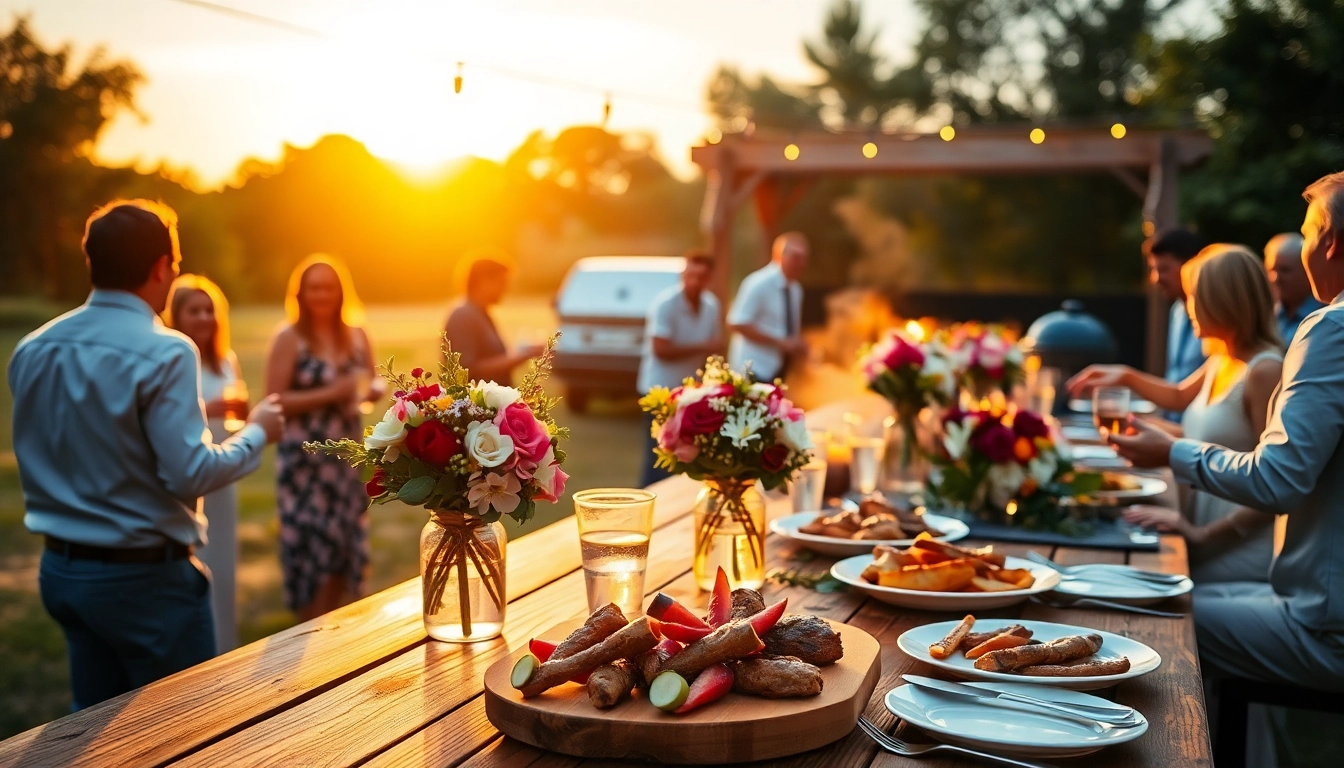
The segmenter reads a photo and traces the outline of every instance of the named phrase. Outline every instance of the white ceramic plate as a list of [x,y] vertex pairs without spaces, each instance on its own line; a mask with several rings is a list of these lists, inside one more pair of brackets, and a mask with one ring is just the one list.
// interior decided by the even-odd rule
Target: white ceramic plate
[[862,572],[873,560],[871,553],[840,561],[832,567],[831,573],[834,578],[882,602],[901,607],[923,610],[969,612],[1013,605],[1024,601],[1032,595],[1052,590],[1061,582],[1060,574],[1052,569],[1016,557],[1006,557],[1005,567],[1011,569],[1029,569],[1036,580],[1030,588],[996,592],[936,592],[901,589],[871,584],[862,578]]
[[1103,460],[1120,459],[1114,449],[1107,445],[1092,444],[1088,445],[1075,445],[1069,445],[1070,458],[1075,461]]
[[[1144,415],[1156,413],[1157,409],[1155,404],[1149,401],[1138,398],[1132,398],[1130,404],[1130,412],[1135,414]],[[1092,402],[1090,399],[1076,398],[1070,400],[1068,404],[1069,409],[1074,412],[1088,414],[1092,413]]]
[[1094,658],[1100,661],[1128,657],[1131,663],[1131,669],[1124,674],[1086,677],[1037,677],[1018,674],[983,671],[975,668],[973,660],[958,652],[943,660],[934,659],[928,652],[929,646],[943,638],[957,625],[959,621],[947,621],[924,625],[907,631],[898,638],[898,648],[911,658],[922,661],[958,678],[998,683],[1026,683],[1075,690],[1095,690],[1111,687],[1122,681],[1139,677],[1157,669],[1163,661],[1157,652],[1143,643],[1115,634],[1086,627],[1039,621],[987,618],[977,622],[980,632],[1011,624],[1020,624],[1033,632],[1032,639],[1046,642],[1067,636],[1097,634],[1103,638],[1103,645]]
[[[1060,594],[1078,598],[1090,597],[1128,605],[1141,606],[1149,605],[1190,592],[1193,588],[1193,583],[1188,577],[1173,585],[1151,584],[1134,579],[1125,579],[1122,575],[1111,579],[1100,575],[1096,580],[1062,579],[1055,591]],[[1097,572],[1104,574],[1109,570],[1120,574],[1131,569],[1126,565],[1094,565]]]
[[1085,426],[1065,425],[1059,429],[1064,438],[1072,443],[1097,444],[1101,444],[1101,437],[1099,432],[1094,426]]
[[[1089,754],[1105,747],[1134,740],[1146,732],[1149,723],[1139,714],[1142,724],[1131,728],[1112,728],[1099,732],[1073,720],[977,703],[973,698],[940,692],[905,684],[890,691],[885,698],[886,707],[893,714],[949,743],[998,754],[1029,758],[1065,758]],[[974,686],[1019,693],[1065,703],[1114,706],[1113,702],[1080,692],[1015,683],[970,683]]]
[[1142,475],[1125,475],[1139,484],[1139,488],[1130,490],[1103,490],[1094,492],[1086,495],[1092,499],[1107,502],[1129,502],[1152,498],[1160,495],[1166,491],[1168,486],[1164,479]]
[[[802,533],[797,529],[814,521],[819,514],[832,513],[828,509],[826,513],[805,512],[774,520],[768,525],[771,531],[781,536],[798,542],[809,549],[825,555],[844,557],[860,554],[870,554],[875,546],[908,547],[913,543],[913,539],[890,540],[854,540]],[[923,518],[931,528],[943,532],[934,540],[949,542],[956,541],[969,535],[969,528],[965,522],[955,519],[927,513]]]

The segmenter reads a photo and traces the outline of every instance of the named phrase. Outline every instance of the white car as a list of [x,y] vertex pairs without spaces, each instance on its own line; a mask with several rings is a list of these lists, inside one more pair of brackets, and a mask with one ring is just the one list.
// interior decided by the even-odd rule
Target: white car
[[565,383],[567,404],[578,413],[586,410],[589,399],[594,394],[628,396],[636,393],[636,380],[642,352],[646,314],[655,296],[666,288],[678,284],[685,260],[679,257],[635,256],[604,256],[579,259],[569,270],[556,296],[555,305],[561,333],[554,360],[554,373]]

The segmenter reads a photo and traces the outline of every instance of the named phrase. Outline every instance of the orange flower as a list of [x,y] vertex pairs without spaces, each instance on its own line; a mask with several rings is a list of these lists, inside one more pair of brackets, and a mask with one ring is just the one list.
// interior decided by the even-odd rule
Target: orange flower
[[1024,437],[1020,437],[1015,441],[1014,448],[1014,453],[1019,462],[1024,463],[1029,461],[1037,455],[1037,447],[1031,439]]
[[1024,482],[1019,492],[1019,495],[1025,498],[1033,495],[1038,489],[1038,483],[1032,478],[1028,477]]

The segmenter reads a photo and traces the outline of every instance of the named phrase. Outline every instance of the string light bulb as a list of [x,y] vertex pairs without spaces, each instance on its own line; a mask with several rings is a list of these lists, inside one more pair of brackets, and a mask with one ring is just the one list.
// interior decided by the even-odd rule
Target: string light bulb
[[603,109],[602,128],[607,127],[610,118],[612,107],[611,93],[606,93]]
[[1045,139],[1045,131],[1040,128],[1035,128],[1030,131],[1029,138],[1033,144],[1042,144]]
[[458,61],[457,64],[457,71],[453,81],[455,94],[460,94],[462,90],[463,78],[463,62]]
[[786,160],[793,161],[798,159],[801,153],[800,148],[797,144],[791,142],[785,146],[783,153]]
[[717,144],[722,140],[723,136],[722,131],[717,127],[711,127],[707,133],[706,139],[708,143],[712,145]]
[[862,153],[865,158],[870,159],[875,158],[878,153],[878,147],[874,142],[870,141],[862,145]]
[[951,125],[944,125],[939,132],[939,136],[946,142],[952,141],[955,137],[956,133],[955,128]]
[[1110,131],[1111,135],[1116,139],[1123,139],[1127,133],[1127,129],[1124,124],[1117,122],[1111,126]]

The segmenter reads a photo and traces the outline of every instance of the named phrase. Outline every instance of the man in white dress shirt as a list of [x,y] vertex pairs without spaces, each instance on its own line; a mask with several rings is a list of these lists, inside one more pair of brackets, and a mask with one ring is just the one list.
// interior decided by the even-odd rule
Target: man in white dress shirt
[[[708,289],[715,265],[714,256],[704,251],[688,252],[680,284],[669,288],[657,294],[647,313],[644,346],[637,384],[641,396],[655,387],[676,388],[688,377],[694,377],[704,365],[706,357],[723,353],[721,309],[717,297]],[[646,442],[641,486],[646,486],[670,476],[665,470],[654,467],[656,441],[652,436],[652,416],[646,414]]]
[[741,283],[728,315],[727,322],[733,334],[729,350],[729,362],[734,369],[744,370],[749,363],[757,381],[770,381],[784,376],[790,359],[802,356],[807,348],[801,336],[802,287],[797,281],[806,267],[810,250],[807,238],[800,232],[788,232],[777,237],[773,244],[771,263],[747,276]]

